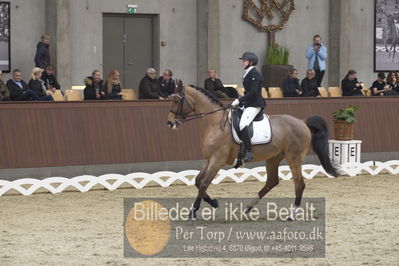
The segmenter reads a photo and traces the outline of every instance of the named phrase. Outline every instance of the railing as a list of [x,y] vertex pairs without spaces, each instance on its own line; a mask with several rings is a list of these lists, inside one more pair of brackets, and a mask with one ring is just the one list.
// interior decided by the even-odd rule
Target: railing
[[[172,101],[98,101],[76,102],[6,102],[0,104],[1,121],[0,126],[0,169],[112,164],[171,161],[196,160],[204,159],[200,148],[201,130],[199,123],[195,121],[185,124],[176,131],[170,130],[166,125],[168,113],[172,105]],[[270,115],[289,114],[301,119],[305,119],[313,115],[320,115],[325,118],[330,130],[330,138],[333,138],[333,123],[331,113],[341,108],[355,104],[359,106],[355,128],[355,138],[363,141],[362,152],[399,152],[398,134],[399,130],[399,97],[343,97],[341,98],[315,98],[267,99],[265,112]],[[232,100],[224,100],[225,104],[229,104]]]

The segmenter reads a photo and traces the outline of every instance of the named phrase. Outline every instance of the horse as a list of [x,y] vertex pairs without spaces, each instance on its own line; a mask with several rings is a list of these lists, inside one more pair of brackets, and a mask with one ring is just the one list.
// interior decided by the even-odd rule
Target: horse
[[[172,105],[167,121],[168,126],[172,129],[176,129],[186,121],[201,117],[202,138],[201,149],[206,161],[200,172],[195,178],[195,184],[198,189],[197,197],[190,212],[190,218],[195,219],[202,200],[208,203],[215,208],[219,206],[218,201],[207,194],[207,189],[221,168],[227,165],[233,165],[241,146],[232,139],[232,130],[226,114],[229,109],[212,94],[205,90],[194,86],[183,86],[180,80],[177,93],[171,95]],[[272,140],[268,144],[252,146],[253,162],[260,161],[266,161],[267,180],[264,186],[250,202],[245,210],[246,214],[271,190],[279,184],[278,170],[280,162],[285,158],[292,172],[295,185],[295,207],[299,208],[305,186],[304,179],[302,175],[302,167],[309,148],[311,144],[326,172],[335,177],[339,176],[339,171],[330,161],[328,150],[328,130],[325,120],[318,116],[313,116],[304,121],[288,115],[270,116],[272,131]]]
[[[388,54],[388,58],[391,58],[391,54],[392,56],[392,62],[394,62],[394,58],[396,53],[396,46],[399,45],[399,37],[398,28],[399,24],[396,24],[394,19],[392,15],[387,15],[387,26],[385,27],[386,31],[385,39],[384,42],[386,50]],[[389,41],[391,43],[391,47],[389,49],[388,46]]]
[[396,52],[396,46],[399,45],[398,28],[398,24],[394,24],[394,29],[392,31],[392,42],[391,47],[390,49],[388,58],[390,58],[392,52],[392,62],[394,62],[394,60]]

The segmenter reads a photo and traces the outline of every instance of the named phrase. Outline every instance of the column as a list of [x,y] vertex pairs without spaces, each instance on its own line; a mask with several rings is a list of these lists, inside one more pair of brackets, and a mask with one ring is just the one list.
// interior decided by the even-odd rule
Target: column
[[329,18],[329,44],[328,51],[329,49],[328,64],[329,86],[340,86],[340,47],[341,15],[341,0],[329,0],[329,11],[330,9]]

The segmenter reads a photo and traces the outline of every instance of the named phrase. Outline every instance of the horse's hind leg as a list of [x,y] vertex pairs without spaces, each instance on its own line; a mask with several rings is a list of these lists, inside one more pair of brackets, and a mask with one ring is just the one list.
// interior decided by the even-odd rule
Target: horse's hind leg
[[279,184],[278,170],[281,160],[285,157],[281,154],[278,155],[266,161],[267,180],[265,185],[258,193],[258,195],[253,198],[247,207],[245,211],[245,213],[249,213],[258,202],[271,190],[276,186]]
[[[209,161],[205,163],[200,173],[196,176],[195,180],[195,184],[198,189],[199,189],[201,182],[205,175],[209,164]],[[216,208],[220,205],[218,205],[218,201],[215,199],[211,199],[209,195],[205,192],[203,198],[203,200],[211,205],[212,207]]]
[[[286,158],[291,170],[291,172],[293,176],[295,187],[295,210],[300,207],[301,202],[304,189],[305,189],[305,185],[302,173],[302,164],[304,163],[304,159],[306,154],[301,154],[301,155],[297,157],[292,159],[290,158]],[[290,216],[289,220],[294,220],[294,213],[291,213],[291,218]]]
[[390,47],[389,50],[388,58],[392,58],[391,57],[393,46],[394,43],[392,43],[391,45],[391,49]]
[[290,218],[287,220],[295,220],[295,217],[297,210],[301,205],[302,196],[305,189],[305,183],[303,180],[302,170],[302,166],[305,160],[307,149],[305,149],[301,152],[297,152],[287,153],[286,157],[284,158],[286,159],[291,170],[292,176],[294,178],[295,190],[295,204],[293,213],[291,213]]

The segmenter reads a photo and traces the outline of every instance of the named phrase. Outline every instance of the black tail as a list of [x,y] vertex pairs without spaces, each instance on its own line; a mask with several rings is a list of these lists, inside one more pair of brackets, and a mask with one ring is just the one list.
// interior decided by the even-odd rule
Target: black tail
[[316,153],[323,167],[327,173],[331,175],[336,177],[340,175],[339,171],[336,166],[333,165],[329,157],[328,138],[328,130],[327,125],[325,121],[322,117],[318,116],[312,116],[307,119],[306,122],[307,125],[311,131],[312,135],[312,141],[311,141],[313,149]]

